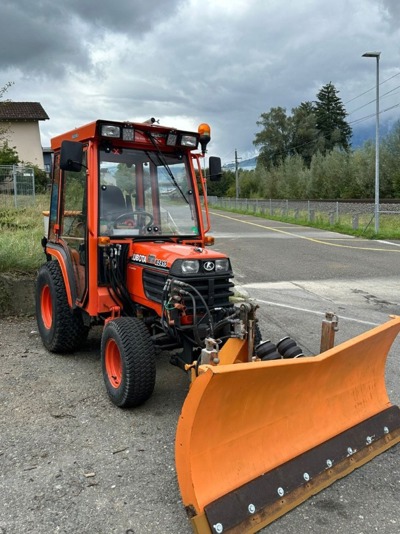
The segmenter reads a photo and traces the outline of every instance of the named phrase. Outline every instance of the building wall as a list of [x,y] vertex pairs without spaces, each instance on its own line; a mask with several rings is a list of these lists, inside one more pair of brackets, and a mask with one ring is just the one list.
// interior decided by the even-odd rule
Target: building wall
[[19,122],[11,122],[6,136],[10,147],[16,147],[18,154],[20,160],[25,163],[29,163],[36,165],[42,169],[44,168],[43,154],[42,150],[39,126],[37,121],[23,121]]

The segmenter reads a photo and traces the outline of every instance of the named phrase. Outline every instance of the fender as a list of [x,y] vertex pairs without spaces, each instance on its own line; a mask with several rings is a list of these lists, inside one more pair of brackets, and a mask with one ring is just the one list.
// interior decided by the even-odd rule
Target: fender
[[58,262],[60,266],[62,272],[66,293],[69,306],[73,309],[77,308],[76,302],[77,296],[77,291],[72,262],[64,247],[61,245],[53,243],[47,243],[45,252],[55,258]]

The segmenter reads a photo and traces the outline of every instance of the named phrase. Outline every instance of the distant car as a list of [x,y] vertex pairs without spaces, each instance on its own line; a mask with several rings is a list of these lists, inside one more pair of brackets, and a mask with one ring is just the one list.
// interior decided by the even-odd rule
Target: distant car
[[14,192],[14,187],[13,178],[10,176],[6,177],[5,177],[3,181],[0,182],[0,193],[4,193],[9,194]]

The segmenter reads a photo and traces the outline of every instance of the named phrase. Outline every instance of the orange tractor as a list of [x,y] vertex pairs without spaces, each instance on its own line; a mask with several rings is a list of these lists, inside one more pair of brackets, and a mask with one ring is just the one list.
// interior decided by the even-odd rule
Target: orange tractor
[[[255,532],[321,489],[400,441],[400,409],[389,402],[384,380],[386,355],[400,328],[400,318],[396,317],[376,329],[313,357],[306,357],[291,339],[285,339],[276,346],[269,341],[262,342],[254,303],[232,304],[233,274],[229,258],[207,247],[214,241],[207,233],[210,229],[206,182],[201,166],[210,137],[210,127],[202,123],[197,133],[161,126],[153,119],[143,123],[117,122],[98,120],[52,139],[54,163],[47,235],[42,242],[47,261],[38,272],[36,287],[36,307],[39,332],[46,348],[53,352],[70,352],[82,346],[92,325],[104,325],[101,343],[101,361],[106,390],[113,403],[120,407],[132,407],[147,401],[155,386],[157,347],[171,353],[171,362],[190,373],[192,383],[178,423],[176,442],[176,467],[182,498],[196,533]],[[221,175],[220,158],[209,157],[208,178],[217,181]]]

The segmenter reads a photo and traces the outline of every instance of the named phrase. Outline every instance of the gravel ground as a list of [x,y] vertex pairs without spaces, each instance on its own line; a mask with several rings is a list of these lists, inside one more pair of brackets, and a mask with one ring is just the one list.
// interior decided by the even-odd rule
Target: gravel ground
[[99,356],[100,330],[94,330],[82,351],[73,355],[60,356],[48,353],[41,343],[34,318],[1,320],[0,325],[0,404],[0,534],[29,533],[61,533],[132,534],[178,532],[192,532],[179,496],[174,465],[174,436],[180,409],[188,387],[187,376],[160,354],[156,390],[153,396],[144,406],[134,410],[118,410],[109,401],[104,389]]
[[[178,369],[170,365],[166,354],[158,355],[156,391],[146,405],[133,410],[119,410],[107,399],[100,370],[99,348],[101,329],[93,330],[85,347],[78,353],[62,356],[51,354],[44,349],[38,334],[34,318],[12,318],[0,320],[0,498],[0,534],[50,534],[54,533],[83,534],[188,534],[192,532],[180,498],[174,466],[174,441],[177,420],[188,388],[187,376]],[[398,456],[400,449],[398,445],[348,477],[336,483],[262,531],[274,534],[297,534],[303,532],[318,534],[378,532],[388,534],[399,533],[398,491],[400,480]]]

